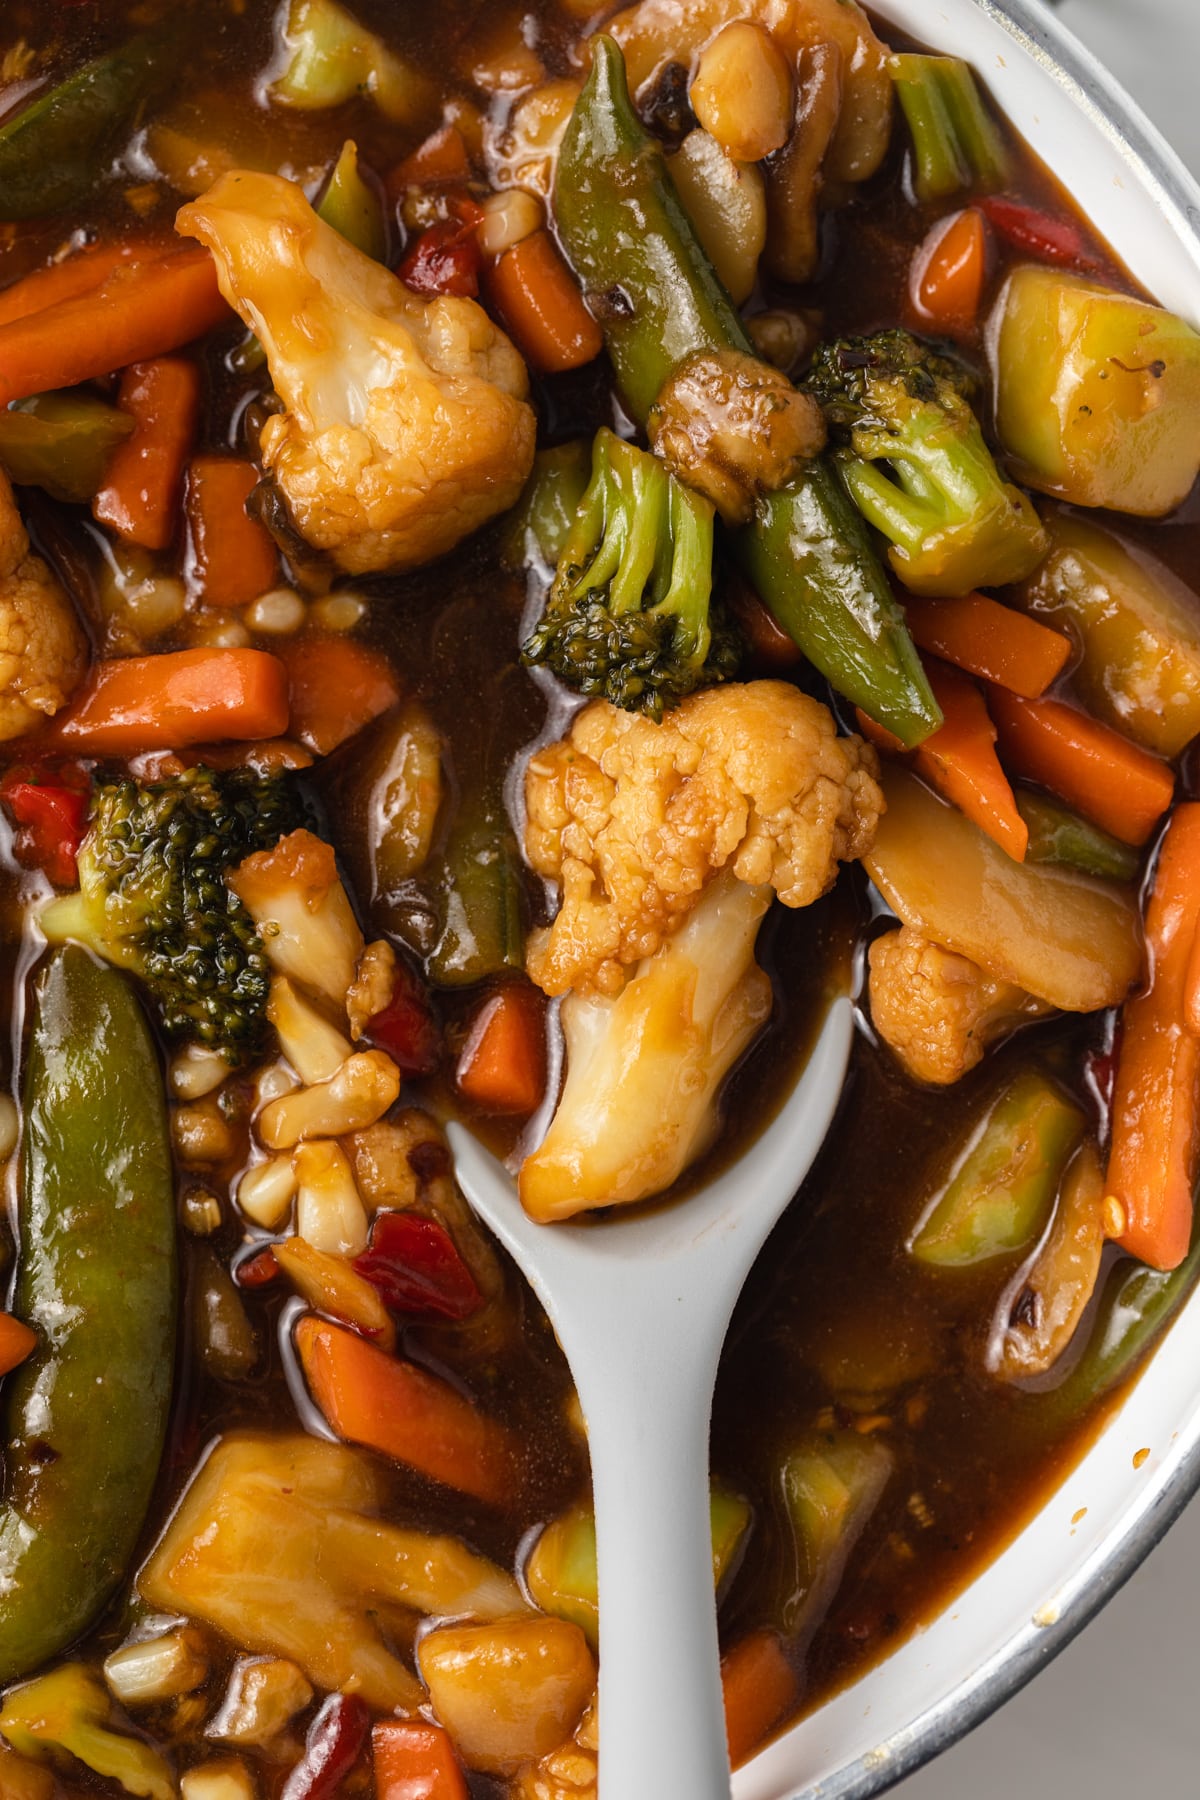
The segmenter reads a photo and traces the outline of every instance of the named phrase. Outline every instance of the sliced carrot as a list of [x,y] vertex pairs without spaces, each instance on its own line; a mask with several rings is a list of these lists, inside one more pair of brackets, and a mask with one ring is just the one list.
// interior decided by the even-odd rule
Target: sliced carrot
[[166,549],[176,534],[185,465],[195,436],[200,406],[200,377],[197,365],[184,357],[161,357],[132,365],[124,371],[118,392],[118,407],[134,418],[134,432],[109,455],[103,485],[93,500],[93,516],[128,542],[152,549]]
[[1071,653],[1071,641],[1063,634],[981,593],[970,593],[958,598],[938,599],[906,598],[905,609],[909,630],[919,647],[967,672],[1032,700],[1040,697],[1060,675]]
[[11,1314],[0,1312],[0,1377],[23,1363],[37,1346],[37,1337],[29,1327]]
[[84,249],[62,260],[35,271],[0,291],[0,325],[43,311],[54,305],[92,293],[119,267],[155,260],[179,248],[178,239],[169,237],[156,241],[134,240],[107,241]]
[[278,737],[287,730],[289,711],[287,671],[275,655],[256,649],[212,647],[98,662],[70,704],[39,737],[39,744],[60,745],[85,754],[121,756],[162,749],[178,750],[194,744]]
[[343,1439],[372,1448],[451,1487],[496,1504],[511,1496],[516,1483],[515,1449],[507,1429],[481,1413],[448,1384],[411,1363],[392,1357],[347,1329],[306,1314],[296,1327],[296,1345],[313,1398],[333,1430]]
[[214,260],[207,249],[195,245],[150,260],[121,263],[92,290],[0,325],[0,405],[40,392],[68,387],[178,349],[232,316],[218,289]]
[[1198,932],[1192,946],[1185,981],[1185,1021],[1188,1031],[1200,1039],[1200,932]]
[[485,1000],[475,1013],[456,1070],[456,1084],[462,1096],[484,1111],[527,1117],[540,1104],[546,1089],[545,1018],[541,996],[531,983],[518,979],[507,982]]
[[794,667],[802,660],[802,652],[791,637],[776,621],[752,587],[746,582],[736,578],[729,582],[726,594],[727,604],[744,639],[752,661],[772,670]]
[[985,217],[977,208],[969,207],[934,226],[914,258],[910,287],[912,299],[920,321],[953,336],[967,335],[974,329],[979,315],[987,273],[988,231]]
[[464,183],[470,179],[471,168],[465,140],[456,125],[444,125],[433,133],[388,173],[385,184],[389,197],[400,198],[408,187],[418,186]]
[[732,1765],[737,1768],[764,1740],[794,1707],[800,1694],[796,1673],[787,1659],[780,1638],[770,1630],[758,1630],[740,1641],[722,1658],[721,1671],[729,1752]]
[[382,1722],[375,1725],[372,1734],[373,1768],[376,1800],[468,1800],[468,1788],[448,1735],[439,1725],[415,1721],[411,1722]]
[[291,689],[292,732],[304,745],[324,756],[396,704],[401,693],[390,663],[381,653],[352,638],[339,635],[306,635],[281,646],[280,654],[287,667]]
[[860,708],[855,708],[855,714],[858,731],[882,753],[894,756],[904,756],[909,753],[902,741],[866,713]]
[[485,274],[486,293],[509,333],[532,367],[545,374],[565,371],[590,363],[603,349],[603,332],[586,307],[575,277],[546,229],[538,229],[503,253]]
[[1163,839],[1145,921],[1150,988],[1126,1004],[1112,1110],[1112,1143],[1107,1178],[1108,1191],[1119,1200],[1125,1223],[1118,1242],[1129,1252],[1162,1271],[1176,1268],[1187,1253],[1192,1233],[1194,1188],[1200,1147],[1200,1039],[1189,1029],[1187,988],[1200,922],[1200,802],[1178,805]]
[[217,607],[241,607],[268,591],[278,580],[278,553],[273,537],[260,522],[247,514],[246,503],[261,477],[251,461],[217,454],[194,457],[187,470],[186,508],[193,568],[205,603]]
[[1137,847],[1145,843],[1172,802],[1175,777],[1169,765],[1078,710],[1057,701],[1024,699],[996,685],[990,691],[990,711],[998,729],[1001,754],[1006,765],[1015,775],[1040,783],[1121,841]]
[[919,746],[913,757],[915,769],[1016,861],[1024,861],[1029,831],[1017,808],[1012,789],[1000,765],[995,748],[997,733],[982,693],[976,684],[948,665],[928,659],[925,670],[943,715],[943,725]]

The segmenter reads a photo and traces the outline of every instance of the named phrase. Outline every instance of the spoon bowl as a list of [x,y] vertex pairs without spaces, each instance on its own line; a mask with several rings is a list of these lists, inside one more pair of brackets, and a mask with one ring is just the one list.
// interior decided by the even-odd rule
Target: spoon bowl
[[730,1778],[720,1681],[709,1511],[709,1428],[718,1361],[735,1303],[765,1239],[805,1177],[833,1121],[854,1036],[851,1003],[841,997],[831,1004],[796,1087],[767,1129],[738,1161],[677,1205],[555,1225],[536,1224],[522,1211],[511,1175],[459,1124],[448,1129],[458,1180],[471,1206],[510,1252],[544,1306],[572,1372],[587,1423],[596,1527],[600,1631],[600,1800],[729,1800]]

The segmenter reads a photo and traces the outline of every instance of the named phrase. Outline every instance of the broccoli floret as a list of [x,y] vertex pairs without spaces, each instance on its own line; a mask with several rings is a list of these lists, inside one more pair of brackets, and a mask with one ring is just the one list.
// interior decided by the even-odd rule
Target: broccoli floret
[[575,690],[660,721],[664,710],[698,688],[731,679],[739,667],[741,644],[712,598],[713,506],[667,472],[657,458],[602,429],[594,440],[591,478],[567,537],[543,617],[521,652],[526,664],[544,664]]
[[847,489],[863,516],[890,541],[889,560],[899,579],[914,593],[934,596],[959,595],[977,587],[995,587],[1026,578],[1049,550],[1046,533],[1028,496],[1001,478],[969,400],[976,384],[965,368],[900,329],[865,338],[844,339],[820,346],[805,385],[821,404],[839,448],[836,461]]
[[99,781],[94,791],[89,829],[78,856],[80,889],[51,903],[41,914],[41,929],[52,943],[73,939],[142,979],[151,992],[167,1037],[187,1037],[223,1051],[234,1063],[255,1052],[265,1035],[270,972],[267,956],[249,911],[227,883],[225,873],[254,851],[269,848],[304,820],[303,805],[285,776],[261,776],[247,769],[218,772],[199,766],[157,783],[141,784],[130,778]]

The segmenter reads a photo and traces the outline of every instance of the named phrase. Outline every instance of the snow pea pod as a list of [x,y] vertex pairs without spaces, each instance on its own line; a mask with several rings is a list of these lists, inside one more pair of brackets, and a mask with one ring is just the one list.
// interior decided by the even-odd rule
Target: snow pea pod
[[162,67],[165,39],[161,33],[145,33],[119,49],[96,58],[0,126],[0,219],[11,221],[54,213],[85,199],[96,186],[106,158],[152,88]]
[[[565,133],[558,160],[554,205],[558,233],[603,330],[623,403],[640,425],[678,362],[699,351],[754,353],[740,319],[707,258],[674,187],[661,146],[641,125],[630,98],[621,50],[603,35],[594,43],[592,67]],[[833,686],[911,747],[926,738],[942,721],[894,595],[862,522],[825,461],[818,458],[788,485],[760,501],[754,521],[734,535],[735,553],[776,620]]]
[[157,1052],[139,1005],[124,977],[71,945],[52,956],[39,982],[24,1079],[20,1219],[21,1251],[14,1310],[38,1332],[39,1348],[6,1385],[6,1497],[0,1513],[0,1684],[23,1677],[86,1630],[113,1591],[133,1555],[158,1472],[167,1422],[175,1347],[176,1291],[174,1191],[165,1106]]

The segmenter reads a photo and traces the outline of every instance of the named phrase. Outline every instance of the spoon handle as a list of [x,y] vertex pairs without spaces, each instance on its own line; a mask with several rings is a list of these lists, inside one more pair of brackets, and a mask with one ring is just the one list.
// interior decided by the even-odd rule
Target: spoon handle
[[600,1611],[599,1800],[664,1800],[664,1796],[687,1796],[687,1800],[729,1800],[730,1780],[719,1669],[708,1487],[709,1431],[717,1349],[661,1315],[639,1330],[632,1313],[613,1320],[603,1377],[579,1394],[587,1418],[594,1484]]

